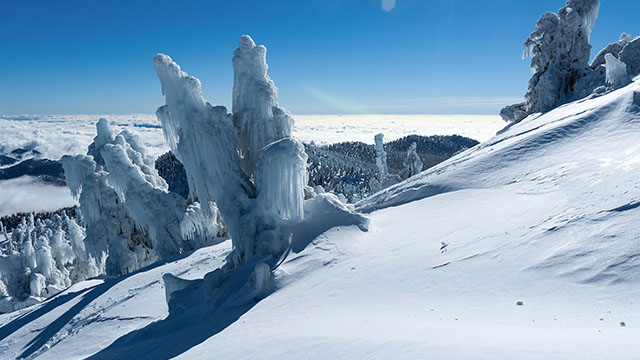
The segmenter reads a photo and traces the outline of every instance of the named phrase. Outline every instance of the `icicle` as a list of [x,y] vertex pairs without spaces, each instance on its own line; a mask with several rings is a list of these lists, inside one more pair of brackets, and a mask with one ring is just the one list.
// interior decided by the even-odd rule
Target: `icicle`
[[270,144],[262,150],[256,170],[256,175],[258,198],[258,202],[271,214],[277,215],[282,220],[298,221],[303,219],[304,188],[307,181],[307,174],[306,170],[307,156],[301,143],[293,138],[285,138]]
[[626,64],[621,61],[611,54],[607,53],[605,56],[606,78],[607,84],[615,88],[625,85],[630,81],[629,77],[627,73],[627,68]]

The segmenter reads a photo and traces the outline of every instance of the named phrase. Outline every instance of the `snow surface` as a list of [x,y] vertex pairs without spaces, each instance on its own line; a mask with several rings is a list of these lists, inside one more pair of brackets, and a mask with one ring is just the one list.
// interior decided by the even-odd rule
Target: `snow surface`
[[640,307],[636,306],[640,293],[640,228],[637,224],[640,213],[640,78],[630,85],[598,98],[570,103],[543,115],[533,115],[482,144],[359,203],[359,209],[371,211],[369,232],[362,232],[354,226],[334,228],[313,239],[304,250],[293,250],[275,272],[275,292],[253,306],[241,306],[216,315],[203,312],[199,301],[182,304],[189,309],[168,319],[161,274],[169,273],[195,280],[218,266],[230,249],[230,241],[196,251],[191,255],[117,279],[80,283],[49,301],[12,314],[0,315],[0,358],[38,356],[54,359],[101,358],[162,358],[205,359],[213,358],[290,359],[310,358],[583,359],[635,359],[640,352]]

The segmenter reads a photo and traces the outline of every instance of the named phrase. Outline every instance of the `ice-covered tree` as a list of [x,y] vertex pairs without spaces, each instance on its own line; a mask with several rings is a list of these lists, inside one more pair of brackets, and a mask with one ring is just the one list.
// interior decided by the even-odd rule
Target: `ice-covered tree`
[[263,45],[256,46],[251,37],[245,35],[241,37],[238,48],[234,53],[233,59],[234,79],[232,103],[233,120],[238,139],[237,148],[241,158],[241,165],[246,174],[251,177],[261,151],[266,146],[275,141],[285,138],[290,138],[293,127],[293,119],[289,113],[279,106],[276,100],[277,94],[277,89],[267,73],[268,67],[266,60],[266,49]]
[[[234,53],[233,114],[228,114],[225,107],[211,105],[203,99],[200,80],[187,74],[168,56],[161,54],[154,56],[154,64],[167,103],[155,112],[162,123],[164,133],[173,153],[183,163],[188,179],[191,198],[216,204],[232,239],[234,248],[229,265],[237,266],[257,256],[278,257],[295,239],[295,225],[307,220],[307,203],[304,199],[314,196],[307,186],[306,157],[303,145],[291,137],[293,118],[276,101],[277,89],[267,74],[266,48],[255,44],[247,35],[241,37],[238,48]],[[337,211],[349,212],[337,204],[331,203]],[[329,197],[327,193],[316,197]]]
[[0,312],[13,311],[40,301],[44,298],[54,295],[74,283],[99,274],[96,267],[86,260],[81,241],[77,243],[75,231],[79,228],[74,219],[57,215],[45,220],[34,220],[33,213],[27,217],[23,217],[21,221],[13,231],[11,237],[4,248],[0,252]]
[[376,135],[375,135],[376,165],[378,169],[378,181],[377,188],[373,190],[377,191],[386,188],[395,184],[401,181],[400,175],[394,174],[390,174],[388,170],[387,161],[387,154],[384,148],[383,140],[385,135],[381,133]]
[[[115,276],[129,273],[158,260],[201,246],[202,242],[194,234],[216,232],[217,226],[216,220],[193,224],[203,218],[191,214],[187,219],[189,226],[183,226],[188,204],[180,195],[168,192],[168,185],[158,174],[153,160],[140,145],[136,137],[126,131],[114,136],[106,119],[101,119],[97,124],[97,135],[88,150],[88,155],[66,156],[62,158],[66,178],[73,195],[79,199],[81,212],[87,229],[84,245],[89,258],[97,264],[100,272]],[[191,208],[191,213],[200,211],[200,207]],[[210,213],[215,213],[215,208],[206,207]],[[181,232],[183,228],[188,229],[185,235]],[[209,231],[212,226],[216,229]]]
[[401,174],[400,173],[401,177],[405,179],[415,175],[422,171],[423,163],[420,157],[417,153],[417,143],[413,142],[407,151],[407,157],[403,163],[404,167]]
[[579,80],[587,75],[591,70],[589,63],[591,46],[589,42],[591,30],[596,21],[600,5],[599,0],[568,0],[565,5],[557,13],[549,12],[544,14],[538,21],[534,30],[524,44],[523,57],[531,57],[531,67],[533,75],[529,82],[528,90],[525,96],[526,103],[508,106],[500,113],[506,121],[513,121],[517,122],[529,114],[547,111],[570,99],[578,84]]
[[628,73],[631,77],[640,74],[640,37],[637,37],[632,40],[628,42],[620,52],[619,58],[622,62],[626,64]]
[[376,166],[378,167],[379,173],[380,178],[384,178],[388,176],[387,158],[387,154],[384,149],[383,140],[385,135],[381,133],[375,136],[374,141],[375,139],[376,157]]

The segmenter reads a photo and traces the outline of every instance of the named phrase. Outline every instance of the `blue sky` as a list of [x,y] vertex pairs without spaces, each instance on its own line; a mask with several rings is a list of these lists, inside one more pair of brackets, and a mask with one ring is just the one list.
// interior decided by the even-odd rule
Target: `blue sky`
[[[159,52],[168,54],[189,73],[201,79],[206,99],[213,104],[230,105],[233,79],[231,57],[241,34],[250,34],[258,44],[266,45],[270,74],[279,89],[279,102],[291,112],[301,114],[370,113],[412,113],[495,114],[503,105],[523,96],[530,73],[528,62],[521,59],[522,44],[543,12],[556,10],[564,5],[564,0],[396,0],[394,8],[386,12],[381,0],[271,0],[179,1],[175,0],[99,1],[56,1],[0,0],[0,114],[85,113],[151,113],[164,102],[152,65],[152,56]],[[625,32],[640,36],[640,1],[602,0],[600,16],[592,34],[593,54]],[[384,0],[390,8],[392,0]]]

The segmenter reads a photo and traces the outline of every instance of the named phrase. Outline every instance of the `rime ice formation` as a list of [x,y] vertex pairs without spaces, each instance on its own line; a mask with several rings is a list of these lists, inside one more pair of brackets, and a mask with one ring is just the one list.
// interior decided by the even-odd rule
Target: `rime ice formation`
[[528,90],[525,96],[526,103],[513,105],[502,110],[501,115],[508,121],[518,121],[528,114],[546,111],[567,100],[575,89],[577,83],[580,78],[585,76],[589,68],[588,64],[591,47],[589,43],[591,28],[595,25],[600,5],[599,0],[568,0],[565,6],[556,13],[548,12],[541,17],[536,24],[536,28],[525,42],[524,46],[523,57],[531,57],[531,67],[534,74],[530,80]]
[[375,136],[376,158],[376,164],[378,168],[380,177],[383,178],[388,176],[387,159],[387,155],[384,149],[383,141],[384,137],[384,134],[378,134]]
[[[129,273],[158,260],[202,246],[202,242],[194,233],[210,233],[210,226],[216,228],[213,232],[217,232],[216,223],[196,216],[198,209],[192,209],[188,219],[189,225],[181,225],[187,210],[187,205],[181,196],[167,191],[168,186],[154,168],[154,161],[139,144],[137,138],[125,130],[115,137],[106,119],[100,119],[97,125],[97,136],[89,147],[88,156],[79,155],[75,157],[65,156],[62,160],[68,184],[74,196],[79,197],[80,209],[87,228],[85,243],[87,254],[98,265],[100,272],[115,276]],[[188,236],[182,233],[183,226],[187,229]],[[198,225],[194,221],[203,223]]]
[[619,55],[619,59],[627,65],[627,71],[630,76],[637,76],[640,72],[640,37],[637,37],[631,41],[621,50]]
[[278,140],[291,137],[293,126],[293,117],[276,103],[277,89],[267,73],[268,66],[266,62],[266,49],[263,45],[256,46],[251,37],[245,35],[240,38],[238,49],[234,53],[233,61],[234,77],[232,113],[238,139],[238,151],[242,159],[242,168],[249,177],[253,172],[256,163],[262,149],[271,143]]
[[226,226],[241,256],[251,257],[254,251],[252,242],[255,237],[255,228],[251,228],[252,221],[243,224],[243,217],[250,217],[253,209],[256,193],[255,187],[241,168],[237,147],[237,137],[231,117],[222,106],[212,106],[203,99],[199,80],[181,71],[180,67],[167,56],[161,54],[154,56],[154,65],[166,99],[166,104],[158,109],[156,113],[162,123],[163,131],[172,151],[183,164],[188,178],[191,197],[200,199],[203,203],[215,202],[223,217]]
[[[556,13],[549,12],[543,15],[538,21],[535,29],[524,44],[523,57],[531,57],[531,68],[533,73],[524,102],[507,106],[501,110],[500,115],[506,122],[518,122],[533,113],[545,112],[565,103],[592,95],[602,95],[602,93],[624,85],[634,76],[640,73],[640,38],[633,39],[630,35],[623,33],[618,41],[610,44],[598,53],[591,64],[588,64],[591,48],[589,41],[591,30],[597,19],[600,4],[598,0],[568,0],[565,6]],[[623,64],[630,78],[627,80],[622,72]],[[610,66],[606,67],[608,54],[614,57],[609,59]]]
[[625,63],[621,61],[613,55],[608,52],[605,56],[606,78],[607,84],[613,87],[620,87],[626,85],[630,80],[627,73],[627,67]]
[[633,40],[632,36],[626,33],[622,33],[618,41],[608,45],[598,53],[594,59],[591,64],[591,69],[595,70],[606,63],[605,58],[606,54],[611,54],[618,58],[620,53],[627,44]]
[[417,174],[422,171],[423,165],[422,161],[417,153],[417,146],[416,142],[413,142],[407,151],[407,157],[404,162],[404,168],[400,176],[405,179],[413,176]]
[[[307,174],[306,170],[307,158],[303,144],[291,138],[283,138],[264,147],[260,155],[259,165],[256,169],[256,174],[258,202],[263,205],[268,213],[275,214],[283,220],[299,221],[304,218],[304,189],[307,183]],[[287,186],[273,186],[273,184],[287,184]]]
[[534,74],[529,83],[529,88],[526,95],[527,103],[526,109],[528,113],[542,112],[551,109],[567,98],[575,88],[578,80],[586,74],[591,48],[589,41],[591,29],[596,21],[600,4],[598,0],[569,0],[565,7],[561,8],[557,14],[551,12],[544,14],[536,24],[536,28],[524,44],[523,57],[532,57],[531,66]]
[[165,136],[175,156],[183,163],[188,179],[191,197],[200,199],[203,203],[215,203],[233,240],[234,252],[230,255],[229,267],[237,267],[258,255],[276,258],[288,248],[296,236],[296,224],[306,220],[306,198],[313,201],[313,190],[307,186],[306,154],[301,143],[291,137],[293,119],[276,101],[277,89],[267,74],[266,48],[255,44],[247,35],[241,37],[233,58],[234,77],[233,98],[233,114],[227,114],[226,107],[209,105],[203,98],[200,81],[184,72],[167,55],[159,54],[154,57],[154,64],[167,104],[159,108],[156,114],[162,123]]
[[395,174],[389,174],[388,170],[387,161],[387,154],[384,149],[383,141],[384,137],[384,134],[377,134],[374,139],[375,140],[376,154],[376,165],[378,168],[378,175],[379,179],[378,184],[372,184],[375,191],[383,189],[393,185],[397,183],[401,180],[399,176]]
[[13,311],[41,301],[45,298],[56,294],[72,284],[86,279],[93,276],[99,275],[97,267],[92,262],[88,261],[82,241],[84,235],[81,229],[74,220],[64,216],[56,215],[44,221],[38,219],[34,221],[33,214],[26,218],[22,217],[22,222],[14,229],[10,238],[4,231],[5,246],[0,252],[0,313]]

